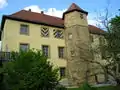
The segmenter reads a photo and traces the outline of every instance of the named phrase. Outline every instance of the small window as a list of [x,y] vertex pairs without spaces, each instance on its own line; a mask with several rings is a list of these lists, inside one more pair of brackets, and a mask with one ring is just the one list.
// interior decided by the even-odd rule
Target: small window
[[23,25],[23,23],[20,27],[20,34],[27,35],[29,34],[29,26],[27,25]]
[[90,35],[90,41],[93,42],[94,42],[94,39],[92,35]]
[[28,51],[29,47],[29,44],[20,44],[20,50],[24,51]]
[[68,33],[68,39],[71,40],[72,38],[72,33]]
[[80,18],[83,19],[84,18],[83,14],[80,14]]
[[73,50],[71,50],[71,56],[75,56],[75,51]]
[[64,34],[63,31],[64,30],[55,30],[54,28],[53,33],[55,38],[60,38],[60,39],[64,38],[64,35],[62,34]]
[[60,77],[65,77],[65,67],[61,67],[60,70]]
[[49,28],[45,27],[41,27],[41,36],[44,37],[49,37]]
[[45,56],[48,57],[50,56],[49,51],[49,46],[47,45],[42,45],[42,51]]
[[64,47],[58,47],[58,54],[59,58],[64,58]]

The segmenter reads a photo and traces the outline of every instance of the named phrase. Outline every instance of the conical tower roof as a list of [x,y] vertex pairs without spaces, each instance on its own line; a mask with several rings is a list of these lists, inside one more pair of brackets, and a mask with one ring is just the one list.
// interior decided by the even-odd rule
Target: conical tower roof
[[66,12],[63,13],[63,18],[64,20],[64,15],[70,12],[77,11],[84,13],[85,13],[87,16],[88,12],[82,9],[77,5],[74,3],[73,2]]

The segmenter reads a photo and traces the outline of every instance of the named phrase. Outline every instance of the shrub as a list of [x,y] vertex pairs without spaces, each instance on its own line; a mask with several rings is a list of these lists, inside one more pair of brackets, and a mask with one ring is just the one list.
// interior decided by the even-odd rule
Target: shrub
[[83,84],[83,89],[86,90],[96,90],[96,88],[92,87],[86,82]]
[[4,68],[6,74],[5,75],[5,81],[7,82],[9,89],[10,90],[41,90],[50,88],[51,89],[55,88],[58,83],[58,69],[52,67],[54,66],[51,64],[50,63],[44,55],[42,55],[41,51],[37,50],[30,50],[27,52],[23,52],[21,51],[15,55],[15,52],[11,53],[13,54],[12,61],[5,63]]
[[61,85],[57,87],[56,90],[66,90],[68,89],[64,86]]

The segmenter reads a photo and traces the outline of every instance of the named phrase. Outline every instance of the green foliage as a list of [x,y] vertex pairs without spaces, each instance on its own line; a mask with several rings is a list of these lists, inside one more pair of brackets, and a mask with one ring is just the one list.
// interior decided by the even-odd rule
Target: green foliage
[[86,90],[96,90],[96,88],[92,87],[86,82],[83,84],[83,89]]
[[[97,90],[120,90],[120,86],[105,86],[103,87],[96,87]],[[69,88],[71,89],[67,89],[70,90],[85,90],[82,88]],[[93,88],[93,90],[94,90],[94,89]]]
[[110,29],[112,33],[116,33],[116,34],[120,33],[120,16],[115,16],[117,17],[112,18],[110,22]]
[[63,86],[59,86],[55,89],[58,90],[67,90],[67,88]]
[[111,30],[107,33],[106,34],[105,38],[106,38],[108,46],[107,44],[107,50],[111,53],[116,53],[114,54],[120,53],[120,16],[116,16],[116,17],[111,19],[110,24],[110,29],[108,30]]
[[45,56],[42,55],[41,51],[37,50],[30,50],[27,52],[22,52],[22,51],[18,53],[14,52],[12,52],[12,61],[8,62],[4,64],[5,76],[5,80],[7,83],[10,90],[41,90],[49,88],[55,88],[58,83],[58,69],[52,67],[54,66],[51,64],[50,63]]
[[117,17],[112,18],[110,22],[110,26],[109,24],[110,28],[108,29],[108,33],[107,31],[105,36],[107,43],[104,47],[104,51],[106,52],[105,59],[107,60],[108,64],[105,68],[107,69],[107,73],[113,77],[119,85],[120,83],[120,78],[119,80],[120,74],[119,76],[120,70],[120,16],[115,16]]

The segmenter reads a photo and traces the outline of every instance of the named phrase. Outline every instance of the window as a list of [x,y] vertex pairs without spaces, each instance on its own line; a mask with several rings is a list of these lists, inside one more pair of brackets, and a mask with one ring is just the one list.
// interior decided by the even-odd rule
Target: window
[[58,54],[59,58],[64,58],[64,47],[58,47]]
[[45,27],[41,27],[41,36],[44,37],[49,37],[49,28]]
[[72,33],[68,33],[68,39],[71,40],[72,38]]
[[82,13],[80,15],[81,20],[82,19],[84,18],[84,17]]
[[65,77],[65,67],[61,67],[60,70],[60,77]]
[[42,45],[42,50],[43,54],[47,57],[49,57],[49,46],[47,45]]
[[27,35],[29,34],[29,26],[27,25],[23,25],[23,23],[20,27],[20,34]]
[[20,50],[24,51],[28,51],[29,47],[29,44],[20,44]]
[[60,39],[64,38],[63,31],[64,30],[58,30],[54,29],[53,32],[55,38],[60,38]]
[[75,51],[73,50],[71,50],[71,56],[75,56]]
[[93,42],[94,42],[94,39],[92,35],[90,35],[90,41]]

